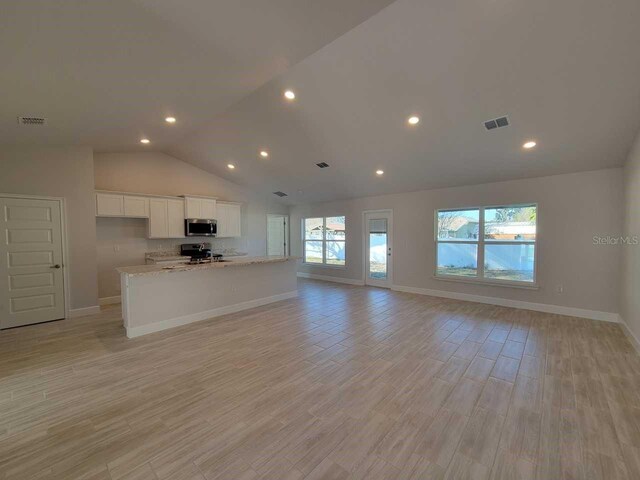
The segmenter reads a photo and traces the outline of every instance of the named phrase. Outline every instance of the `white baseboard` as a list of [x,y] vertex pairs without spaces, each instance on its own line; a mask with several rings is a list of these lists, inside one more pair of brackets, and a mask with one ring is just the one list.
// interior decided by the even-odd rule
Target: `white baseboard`
[[352,285],[361,286],[365,283],[361,280],[357,280],[346,278],[330,276],[320,275],[303,272],[297,272],[297,276],[301,278],[305,278],[332,282]]
[[126,329],[126,334],[128,338],[133,338],[188,324],[210,319],[223,315],[234,313],[272,303],[297,297],[298,293],[297,290],[268,297],[261,298],[232,305],[221,307],[206,311],[165,320],[158,322]]
[[102,306],[104,305],[119,304],[121,303],[121,296],[119,295],[117,296],[105,297],[99,298],[99,305]]
[[618,323],[620,319],[618,313],[604,312],[570,307],[513,300],[495,297],[482,296],[462,293],[412,287],[393,285],[392,290],[410,293],[453,299],[522,309],[583,318]]
[[68,313],[68,318],[73,318],[85,316],[92,315],[100,313],[100,306],[95,306],[87,307],[76,309],[70,309]]
[[620,325],[624,333],[634,348],[635,348],[636,352],[640,353],[640,341],[635,335],[629,328],[626,322],[622,316],[620,316]]

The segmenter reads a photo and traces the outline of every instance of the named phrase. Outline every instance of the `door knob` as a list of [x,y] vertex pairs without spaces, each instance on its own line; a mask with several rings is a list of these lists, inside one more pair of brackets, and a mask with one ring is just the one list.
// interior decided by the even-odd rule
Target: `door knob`
[[51,268],[56,269],[60,269],[61,267],[61,265],[57,264],[50,267]]

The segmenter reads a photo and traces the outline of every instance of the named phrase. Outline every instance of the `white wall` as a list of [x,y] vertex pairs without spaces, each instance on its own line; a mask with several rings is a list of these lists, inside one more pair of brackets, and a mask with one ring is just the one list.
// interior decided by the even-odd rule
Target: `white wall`
[[[215,248],[226,248],[233,247],[253,255],[264,255],[266,251],[266,213],[288,213],[288,207],[270,198],[257,195],[240,186],[165,154],[153,152],[134,153],[96,153],[94,157],[95,189],[177,196],[186,194],[214,196],[221,200],[242,202],[242,237],[238,239],[209,239]],[[114,268],[120,266],[144,264],[144,252],[175,248],[182,243],[189,243],[188,239],[164,240],[146,240],[146,221],[141,219],[96,218],[99,289],[100,298],[119,295],[119,278]]]
[[94,176],[93,153],[91,149],[82,147],[66,148],[9,147],[0,149],[0,193],[23,194],[41,196],[64,197],[66,202],[66,217],[69,258],[66,262],[70,285],[70,309],[78,309],[97,305],[97,267],[95,251],[96,236],[93,180]]
[[[363,210],[394,209],[394,285],[493,297],[615,313],[619,311],[620,262],[621,250],[619,246],[594,245],[593,235],[616,236],[622,233],[623,176],[620,168],[444,189],[363,198],[294,207],[291,211],[291,254],[302,255],[301,219],[306,216],[346,215],[347,229],[346,268],[299,266],[300,272],[359,280],[363,279],[362,216]],[[436,209],[530,202],[538,202],[538,290],[455,283],[433,278],[435,257],[434,238],[434,213]],[[557,285],[563,285],[564,293],[556,293]]]
[[[638,340],[640,337],[640,245],[623,245],[622,275],[621,315],[628,327]],[[640,236],[640,132],[630,153],[624,170],[625,186],[625,200],[624,235],[632,238]]]

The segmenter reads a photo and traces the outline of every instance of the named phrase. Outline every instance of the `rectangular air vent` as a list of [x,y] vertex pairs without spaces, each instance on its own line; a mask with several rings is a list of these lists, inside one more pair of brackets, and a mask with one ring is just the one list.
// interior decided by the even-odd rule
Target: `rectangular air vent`
[[275,191],[277,192],[272,192],[276,195],[280,197],[284,197],[289,196],[285,193],[280,191]]
[[328,164],[324,162],[321,162],[316,164],[319,168],[325,168],[329,167],[329,164]]
[[485,127],[487,131],[499,128],[508,126],[509,125],[509,121],[507,116],[503,116],[498,118],[483,122]]
[[18,124],[28,126],[42,126],[47,124],[47,120],[45,117],[27,116],[19,116],[17,118]]

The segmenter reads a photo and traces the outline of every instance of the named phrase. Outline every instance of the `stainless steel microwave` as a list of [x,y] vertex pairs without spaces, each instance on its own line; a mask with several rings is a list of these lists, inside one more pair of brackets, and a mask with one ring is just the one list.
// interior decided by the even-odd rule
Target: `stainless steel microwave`
[[217,233],[217,224],[216,220],[208,219],[185,219],[185,234],[188,238],[190,236],[205,237],[215,237]]

